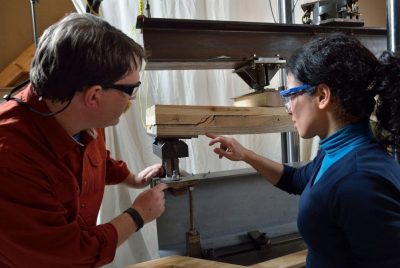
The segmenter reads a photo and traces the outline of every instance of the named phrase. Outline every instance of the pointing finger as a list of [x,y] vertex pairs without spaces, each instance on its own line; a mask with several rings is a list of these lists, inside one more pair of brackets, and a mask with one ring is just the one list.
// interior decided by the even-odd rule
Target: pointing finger
[[212,133],[205,133],[206,136],[213,139],[217,137],[217,135]]

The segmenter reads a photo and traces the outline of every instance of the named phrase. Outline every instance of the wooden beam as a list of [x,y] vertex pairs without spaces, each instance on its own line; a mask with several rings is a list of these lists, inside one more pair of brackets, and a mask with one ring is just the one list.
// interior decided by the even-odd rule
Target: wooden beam
[[301,251],[286,255],[273,259],[250,266],[252,268],[301,268],[305,267],[306,263],[306,260],[307,250],[303,250]]
[[32,58],[35,52],[35,48],[34,44],[32,44],[10,64],[4,69],[0,72],[0,87],[7,87],[12,86],[24,75],[28,73],[29,73],[31,64]]
[[283,107],[243,107],[221,106],[201,106],[179,105],[155,105],[146,110],[146,117],[147,133],[152,136],[168,138],[168,137],[187,138],[203,135],[208,132],[218,134],[245,134],[270,133],[294,131],[293,122],[292,124],[291,116],[287,114]]
[[278,91],[272,90],[267,90],[269,91],[255,92],[254,92],[240,96],[234,98],[234,106],[241,107],[279,107],[283,106],[283,101],[281,96],[280,96]]
[[0,87],[0,102],[2,98],[2,97],[6,94],[10,92],[12,88],[10,87]]

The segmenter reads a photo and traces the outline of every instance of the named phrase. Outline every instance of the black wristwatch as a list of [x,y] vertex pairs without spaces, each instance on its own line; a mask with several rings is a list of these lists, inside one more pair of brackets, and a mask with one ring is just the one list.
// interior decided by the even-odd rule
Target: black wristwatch
[[144,221],[140,214],[139,214],[137,210],[131,207],[126,210],[123,212],[129,214],[133,220],[136,224],[137,225],[137,229],[136,232],[141,229],[144,225]]

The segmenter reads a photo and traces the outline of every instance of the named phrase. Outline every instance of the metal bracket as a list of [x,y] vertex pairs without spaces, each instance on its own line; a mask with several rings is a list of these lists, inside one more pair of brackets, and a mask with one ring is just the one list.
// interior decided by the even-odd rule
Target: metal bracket
[[287,61],[283,59],[278,56],[274,57],[258,57],[254,54],[251,59],[244,65],[234,70],[233,73],[237,73],[252,89],[259,90],[264,90],[266,86],[270,85],[270,79],[276,74],[279,69],[284,67]]
[[185,157],[189,156],[187,144],[177,138],[168,138],[162,139],[156,138],[153,144],[153,153],[162,159],[162,163],[166,173],[165,176],[170,178],[175,179],[180,176],[179,165],[179,158]]

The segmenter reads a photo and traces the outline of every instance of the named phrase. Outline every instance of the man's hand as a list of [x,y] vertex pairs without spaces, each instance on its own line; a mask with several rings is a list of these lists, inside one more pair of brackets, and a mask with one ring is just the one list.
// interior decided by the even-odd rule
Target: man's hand
[[146,186],[150,183],[152,178],[157,177],[159,177],[163,175],[165,171],[164,170],[161,164],[157,164],[150,166],[141,171],[140,173],[136,175],[136,185],[137,183],[138,187],[142,187]]
[[165,173],[164,169],[161,164],[156,164],[146,168],[140,172],[136,175],[135,175],[131,173],[124,182],[125,183],[132,187],[137,188],[142,188],[146,186],[150,183],[152,178],[161,176]]
[[160,183],[152,188],[141,193],[135,200],[131,206],[136,209],[142,217],[145,224],[157,218],[165,211],[165,205],[164,190],[169,187],[165,183]]

